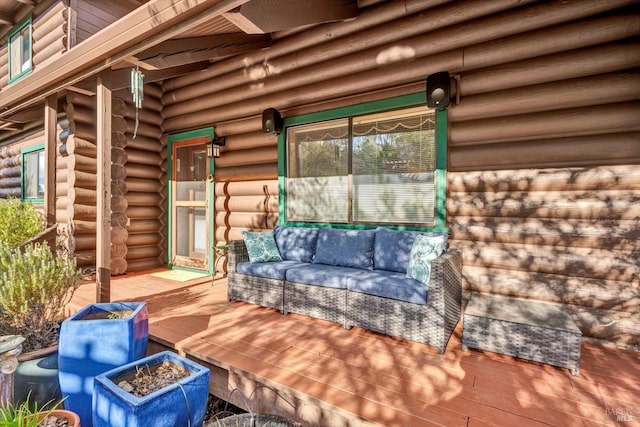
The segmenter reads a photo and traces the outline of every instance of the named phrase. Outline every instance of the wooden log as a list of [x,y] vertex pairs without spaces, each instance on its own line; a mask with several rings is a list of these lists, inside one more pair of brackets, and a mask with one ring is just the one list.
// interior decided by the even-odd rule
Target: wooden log
[[[448,111],[448,118],[451,123],[455,122],[521,114],[536,113],[542,111],[568,109],[593,105],[595,100],[607,99],[608,103],[617,103],[640,99],[640,71],[638,72],[622,72],[591,76],[574,79],[497,91],[473,96],[467,96],[462,103],[452,105]],[[554,99],[553,103],[549,103],[549,99]],[[606,80],[606,84],[601,83]]]
[[112,212],[111,215],[111,226],[114,227],[125,227],[129,224],[130,220],[129,216],[124,212]]
[[21,192],[20,187],[13,187],[15,188],[7,187],[0,187],[0,197],[3,198],[9,198],[11,197],[18,198],[21,196]]
[[95,236],[97,228],[95,221],[88,221],[76,220],[72,222],[73,232],[73,236],[86,235],[91,235]]
[[[630,132],[628,133],[582,136],[563,138],[555,138],[491,144],[456,146],[449,149],[449,158],[448,169],[452,171],[475,170],[490,170],[519,167],[528,168],[543,168],[582,165],[591,167],[621,164],[638,163],[640,159],[640,132]],[[607,150],[601,151],[603,144],[607,145]]]
[[463,265],[491,268],[496,268],[573,276],[577,277],[619,281],[630,281],[637,280],[637,259],[627,251],[598,250],[590,248],[544,247],[534,245],[514,244],[484,243],[478,246],[475,242],[456,241],[456,248],[461,248],[463,255]]
[[17,177],[21,176],[22,171],[22,167],[20,166],[14,166],[12,167],[5,167],[1,169],[0,170],[0,178],[4,179],[6,178],[13,177]]
[[278,154],[276,146],[271,146],[269,147],[265,147],[243,150],[222,152],[221,157],[215,159],[216,166],[223,167],[234,167],[273,163],[278,161]]
[[123,165],[127,163],[129,154],[128,153],[124,148],[116,147],[112,147],[111,150],[111,157],[112,161],[114,164]]
[[75,203],[73,204],[69,204],[66,209],[68,218],[75,220],[95,220],[97,211],[95,206],[84,205],[82,204]]
[[[144,136],[148,138],[155,139],[159,140],[162,136],[162,131],[160,127],[142,122],[140,122],[137,129],[137,132],[135,132],[137,139],[137,135]],[[135,126],[135,122],[129,120],[125,129],[124,129],[129,137],[133,139],[134,131],[136,131]]]
[[111,135],[112,145],[113,147],[126,148],[128,145],[128,138],[127,138],[125,133],[123,132],[114,131]]
[[129,206],[128,203],[126,196],[118,195],[112,195],[111,200],[111,208],[113,212],[125,212]]
[[265,164],[240,167],[232,167],[228,168],[216,167],[214,171],[214,177],[215,181],[236,181],[259,180],[263,179],[268,180],[275,179],[278,175],[277,163],[272,164]]
[[257,213],[235,212],[216,211],[215,220],[216,225],[223,225],[228,227],[247,228],[262,228],[271,229],[275,227],[278,219],[278,213]]
[[[75,247],[74,245],[76,251],[84,251],[95,250],[96,246],[96,236],[86,235],[76,235],[75,238]],[[65,244],[65,249],[69,250],[68,243]]]
[[86,172],[78,170],[67,170],[67,185],[70,187],[78,187],[96,190],[97,181],[95,173]]
[[132,219],[154,219],[159,217],[163,212],[161,208],[157,206],[130,206],[126,211],[127,216]]
[[73,170],[78,170],[94,174],[97,172],[97,168],[96,159],[81,155],[82,154],[74,154],[68,156],[67,161],[67,165],[68,169]]
[[121,196],[125,196],[128,192],[128,188],[127,183],[121,180],[112,180],[111,185],[111,191],[112,195]]
[[127,262],[131,263],[131,261],[141,260],[146,259],[152,259],[157,258],[161,255],[162,251],[158,246],[141,246],[139,247],[133,247],[129,248],[127,254],[126,258]]
[[74,103],[68,103],[65,108],[65,112],[70,123],[69,127],[72,131],[72,133],[76,133],[76,131],[78,124],[93,124],[95,127],[96,119],[96,110],[94,105],[93,108],[87,108],[87,106],[81,105]]
[[250,229],[246,228],[242,228],[226,227],[223,226],[215,228],[215,237],[216,241],[233,240],[242,240],[242,231],[268,231],[267,229],[261,228],[254,228]]
[[144,150],[134,149],[128,146],[127,151],[128,161],[132,163],[144,165],[158,166],[162,161],[160,154],[156,152],[152,152]]
[[97,153],[96,146],[93,142],[85,140],[79,137],[75,134],[70,134],[66,141],[67,152],[70,154],[76,154],[95,159],[97,157]]
[[74,254],[78,267],[95,267],[96,263],[96,256],[95,251],[75,251]]
[[480,172],[447,173],[447,189],[449,193],[462,192],[535,191],[556,191],[560,190],[573,191],[606,190],[636,190],[640,184],[640,169],[635,165],[622,165],[618,166],[561,168],[557,169],[527,169]]
[[63,37],[61,37],[61,33],[55,34],[51,33],[50,37],[45,37],[52,40],[49,44],[42,44],[38,46],[38,50],[34,53],[32,58],[34,66],[40,66],[45,63],[54,58],[56,58],[63,54],[66,50]]
[[161,222],[156,219],[143,219],[131,218],[130,224],[127,228],[130,234],[139,233],[151,232],[155,232],[160,233],[162,226]]
[[244,212],[267,213],[278,213],[278,202],[277,198],[270,195],[264,195],[262,196],[240,196],[232,197],[227,200],[216,198],[215,203],[215,210],[228,210],[232,212]]
[[[563,191],[551,192],[538,192],[534,191],[524,192],[472,193],[467,194],[461,193],[447,199],[447,215],[454,216],[509,217],[549,218],[564,219],[590,219],[597,218],[601,220],[637,220],[640,216],[640,195],[635,191],[622,191],[578,192]],[[243,211],[250,211],[247,209],[236,209]]]
[[110,272],[112,276],[115,276],[124,274],[127,272],[128,266],[126,259],[122,258],[112,258],[110,261]]
[[123,133],[127,131],[128,129],[128,124],[126,119],[122,117],[117,116],[113,116],[115,117],[112,117],[112,122],[111,124],[112,132],[116,132]]
[[121,244],[127,243],[128,238],[129,236],[129,232],[128,232],[126,227],[118,226],[114,226],[111,230],[111,241],[112,243]]
[[126,108],[122,116],[131,121],[135,122],[135,118],[137,113],[140,122],[159,128],[162,126],[162,116],[160,113],[161,110],[148,108],[148,106],[144,108],[138,109],[136,113],[136,109],[134,105],[127,103]]
[[125,165],[119,164],[112,164],[111,167],[111,178],[112,180],[123,181],[127,178],[129,170]]
[[229,152],[262,148],[269,147],[277,148],[278,139],[275,134],[265,134],[261,132],[251,132],[249,133],[238,134],[226,136],[226,144],[224,152]]
[[128,252],[128,248],[126,244],[117,244],[112,242],[110,248],[109,247],[110,253],[110,257],[111,259],[126,258],[126,256]]
[[267,185],[267,192],[272,195],[278,195],[278,180],[270,180],[268,181],[256,181],[234,182],[216,182],[214,186],[214,190],[216,197],[235,196],[260,195],[265,193],[264,186]]
[[637,328],[638,322],[636,314],[614,311],[572,306],[565,306],[585,337],[591,337],[609,342],[614,342],[620,345],[636,348],[640,345],[640,336],[637,332]]
[[145,165],[135,164],[129,162],[126,166],[126,177],[137,178],[154,179],[158,179],[162,176],[162,172],[158,166],[149,166]]
[[163,237],[157,233],[131,233],[126,244],[130,247],[143,246],[160,245],[163,240]]
[[139,192],[144,193],[156,193],[160,194],[163,190],[162,184],[157,180],[141,178],[135,178],[128,176],[126,182],[128,189],[129,193],[135,193]]
[[242,138],[244,133],[258,134],[262,134],[262,119],[260,114],[252,117],[248,117],[221,122],[216,125],[215,130],[216,135],[225,136],[235,136]]
[[587,307],[628,312],[634,312],[640,303],[639,287],[624,281],[607,280],[532,272],[470,266],[465,265],[463,269],[463,277],[466,288],[476,292],[490,293]]
[[64,21],[60,15],[59,19],[49,19],[43,22],[34,23],[32,32],[34,56],[48,45],[56,43],[63,47],[62,43],[62,39],[65,34]]
[[112,114],[115,116],[124,117],[127,113],[129,107],[125,99],[120,97],[116,95],[112,95]]
[[640,50],[640,43],[629,42],[625,43],[613,43],[534,58],[517,62],[511,62],[487,68],[477,69],[465,72],[459,82],[459,93],[461,97],[516,88],[548,82],[595,75],[630,69],[640,66],[640,59],[634,53]]
[[152,193],[140,192],[131,192],[127,193],[128,206],[161,206],[165,200],[165,199],[161,194],[153,192]]
[[[636,36],[640,33],[640,18],[635,14],[606,14],[597,18],[580,20],[574,19],[566,19],[562,25],[544,27],[536,31],[528,32],[520,31],[511,37],[498,39],[465,47],[465,67],[470,70],[515,61],[538,57],[554,53],[568,51],[624,39]],[[589,14],[584,16],[593,16],[596,14]]]
[[452,124],[449,128],[449,137],[448,142],[452,147],[482,143],[495,143],[530,139],[572,136],[579,134],[612,133],[635,131],[640,130],[640,102],[627,102],[616,104],[609,104],[603,109],[601,105],[563,110],[477,120]]
[[[609,221],[597,219],[581,220],[567,220],[524,218],[463,217],[449,217],[449,226],[451,230],[451,239],[495,243],[520,243],[547,246],[557,246],[584,247],[597,249],[626,250],[632,251],[637,249],[637,243],[640,239],[640,225],[637,220],[615,221]],[[236,215],[235,211],[231,216]]]
[[96,140],[96,129],[95,125],[91,123],[75,122],[73,131],[75,135],[76,135],[80,138],[93,142]]
[[148,138],[143,135],[137,135],[135,139],[128,139],[127,149],[132,149],[149,152],[158,153],[161,157],[162,145],[160,140],[153,138]]
[[91,206],[96,204],[97,198],[97,192],[92,189],[88,189],[80,187],[71,187],[66,190],[66,195],[68,198],[70,203],[77,203]]
[[147,270],[155,267],[166,266],[166,260],[162,261],[157,256],[156,258],[135,260],[127,260],[128,264],[128,271],[136,271]]

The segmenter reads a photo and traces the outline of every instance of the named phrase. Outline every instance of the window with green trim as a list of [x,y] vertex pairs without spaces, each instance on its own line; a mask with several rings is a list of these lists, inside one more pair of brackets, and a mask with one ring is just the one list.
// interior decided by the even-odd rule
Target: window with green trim
[[32,22],[30,17],[19,24],[9,35],[8,41],[9,47],[9,82],[13,82],[32,71]]
[[356,109],[359,114],[286,126],[286,176],[285,183],[286,222],[346,224],[383,224],[419,227],[435,227],[437,222],[437,192],[436,185],[437,168],[436,113],[423,105],[381,111],[376,103],[369,112],[366,105]]
[[45,160],[44,145],[22,150],[22,199],[37,202],[42,202],[44,198],[45,180]]

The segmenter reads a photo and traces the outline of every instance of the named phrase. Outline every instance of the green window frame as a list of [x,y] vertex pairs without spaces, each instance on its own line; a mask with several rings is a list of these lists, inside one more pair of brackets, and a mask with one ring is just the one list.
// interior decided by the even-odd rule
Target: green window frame
[[[398,97],[284,119],[283,131],[279,134],[278,145],[279,205],[279,224],[293,226],[328,226],[346,228],[373,228],[379,226],[400,229],[447,231],[446,226],[447,111],[445,110],[427,110],[426,105],[426,94],[420,93]],[[390,116],[394,111],[415,109],[422,106],[427,114],[432,114],[435,121],[434,137],[435,147],[435,169],[433,169],[433,219],[427,222],[397,221],[391,222],[369,218],[358,220],[354,214],[360,197],[353,188],[357,186],[356,165],[353,159],[358,132],[354,127],[359,121],[363,123],[369,116],[387,112]],[[340,220],[306,219],[296,220],[288,218],[287,199],[287,188],[294,192],[298,187],[289,185],[297,178],[296,165],[289,165],[289,149],[297,146],[295,142],[299,138],[295,133],[299,130],[328,127],[334,124],[334,130],[342,126],[348,131],[341,131],[342,135],[348,133],[346,145],[349,145],[348,156],[348,185],[342,181],[329,179],[330,185],[347,188],[349,216],[345,221],[344,214]],[[341,148],[335,148],[336,156],[343,156],[342,140],[336,143],[336,138],[332,138],[331,144],[336,144]],[[380,185],[384,187],[385,183],[377,183],[373,183],[374,191],[368,194],[375,198],[375,186]],[[360,178],[371,179],[370,177],[377,179],[380,175],[371,174]],[[337,175],[343,172],[344,166],[339,166],[340,171]],[[293,178],[288,183],[290,172]],[[343,197],[343,192],[338,191],[339,196]],[[322,183],[322,178],[317,180]]]
[[30,15],[20,23],[9,33],[8,40],[8,44],[9,56],[8,60],[9,72],[9,83],[15,82],[31,72],[33,67],[32,62],[32,19]]
[[45,163],[46,161],[44,148],[44,144],[38,144],[38,145],[21,149],[21,200],[39,204],[44,202],[45,182]]

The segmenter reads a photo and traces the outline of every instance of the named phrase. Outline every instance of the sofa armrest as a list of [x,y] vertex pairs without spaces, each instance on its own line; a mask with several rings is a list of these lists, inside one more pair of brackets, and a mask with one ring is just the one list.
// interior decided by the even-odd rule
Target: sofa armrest
[[455,327],[461,316],[462,294],[462,261],[461,250],[451,248],[441,256],[431,262],[431,275],[429,284],[427,305],[433,319],[443,327],[447,335],[447,339]]
[[228,242],[229,247],[228,254],[228,271],[233,272],[237,271],[236,267],[238,263],[245,262],[249,262],[249,257],[243,240],[233,240]]

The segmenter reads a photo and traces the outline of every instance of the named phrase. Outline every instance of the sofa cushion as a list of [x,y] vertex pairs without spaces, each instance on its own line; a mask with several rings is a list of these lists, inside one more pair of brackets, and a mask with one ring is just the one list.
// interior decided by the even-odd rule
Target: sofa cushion
[[243,274],[279,280],[285,280],[285,275],[287,270],[294,267],[299,267],[307,264],[295,261],[289,261],[285,260],[285,261],[262,263],[243,262],[237,264],[236,269],[237,272]]
[[445,249],[448,234],[441,232],[398,231],[380,227],[376,229],[374,249],[374,268],[377,269],[406,273],[412,247],[417,235],[436,236],[444,236],[445,244]]
[[350,291],[359,292],[371,295],[393,299],[418,304],[426,304],[427,298],[428,284],[423,283],[407,277],[402,273],[380,270],[363,271],[356,275],[351,275],[348,279],[346,288]]
[[296,227],[289,227],[275,226],[274,235],[280,254],[284,260],[288,260],[306,262],[312,262],[315,251],[318,235],[318,228]]
[[374,246],[375,230],[351,230],[323,228],[319,230],[316,252],[313,262],[318,264],[322,264],[363,269],[373,269],[373,250]]
[[347,281],[349,277],[363,271],[358,269],[320,264],[310,264],[302,267],[288,269],[285,276],[286,280],[290,282],[320,286],[346,289],[347,285]]
[[431,265],[431,261],[440,256],[444,251],[444,236],[429,236],[417,235],[410,253],[410,258],[407,270],[406,277],[418,280],[424,283],[428,283],[430,275]]
[[250,262],[257,263],[271,262],[283,260],[278,250],[275,240],[273,232],[254,232],[242,231],[243,238],[249,257]]

